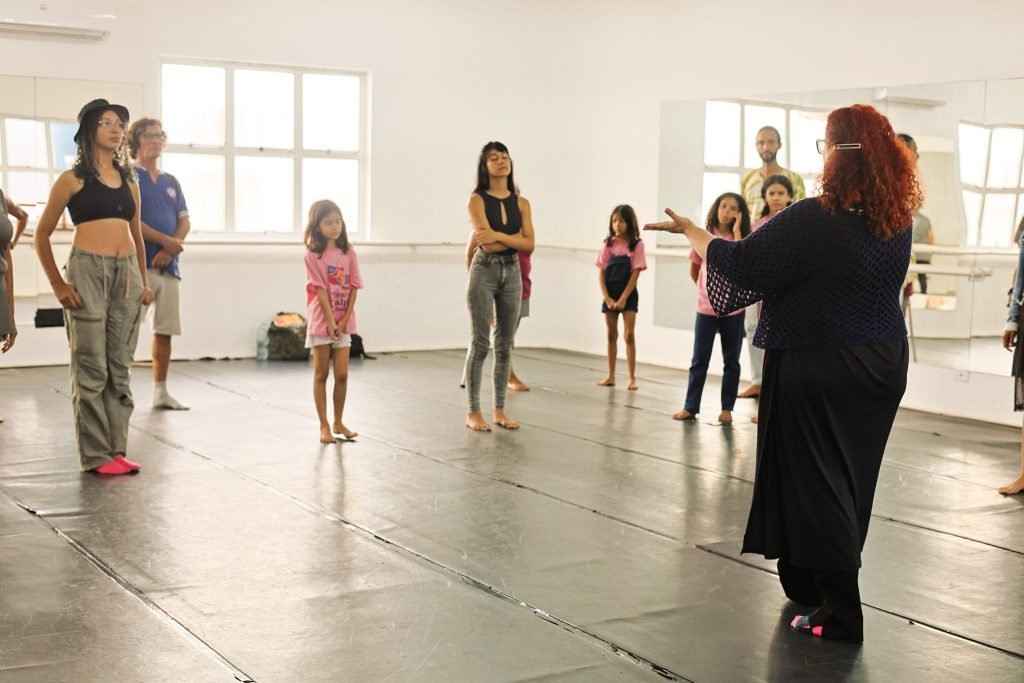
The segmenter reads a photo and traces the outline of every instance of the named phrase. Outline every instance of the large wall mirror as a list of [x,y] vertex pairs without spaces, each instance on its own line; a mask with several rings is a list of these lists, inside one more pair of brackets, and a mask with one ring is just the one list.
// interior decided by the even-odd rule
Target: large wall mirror
[[[671,206],[703,224],[709,206],[722,191],[738,191],[743,172],[762,166],[754,142],[758,130],[770,124],[783,134],[778,163],[802,176],[809,196],[815,193],[822,162],[814,141],[824,137],[825,118],[831,109],[855,103],[871,104],[888,116],[896,131],[912,136],[918,145],[920,180],[926,196],[919,213],[931,221],[933,242],[914,242],[913,291],[905,300],[915,362],[969,372],[1009,373],[1010,355],[999,345],[1018,252],[1013,239],[1024,212],[1024,79],[901,86],[664,103],[661,112],[659,206]],[[680,292],[691,292],[687,243],[681,236],[658,233],[659,261],[656,275],[654,312],[656,325],[692,330],[695,316],[695,296],[680,296]]]

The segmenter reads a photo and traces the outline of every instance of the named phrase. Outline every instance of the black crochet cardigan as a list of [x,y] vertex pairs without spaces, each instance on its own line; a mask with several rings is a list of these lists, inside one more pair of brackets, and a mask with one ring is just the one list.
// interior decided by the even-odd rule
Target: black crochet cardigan
[[762,300],[763,304],[753,344],[764,349],[836,348],[888,342],[907,335],[900,298],[910,259],[913,232],[909,228],[886,240],[869,233],[863,214],[855,211],[839,211],[835,216],[825,212],[816,198],[808,198],[788,207],[740,242],[714,238],[707,248],[707,290],[712,307],[721,316]]

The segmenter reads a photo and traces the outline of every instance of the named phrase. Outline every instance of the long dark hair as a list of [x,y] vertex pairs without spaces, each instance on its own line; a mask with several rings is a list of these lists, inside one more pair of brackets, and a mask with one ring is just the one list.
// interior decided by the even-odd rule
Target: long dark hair
[[768,176],[763,182],[761,190],[761,195],[762,199],[765,203],[760,215],[762,217],[768,216],[770,212],[767,202],[767,191],[770,186],[775,185],[782,185],[788,192],[790,199],[786,206],[791,205],[794,195],[794,191],[792,183],[787,176],[780,174]]
[[[82,120],[81,125],[83,133],[78,139],[76,158],[72,168],[75,176],[84,182],[99,178],[95,158],[95,135],[102,115],[109,111],[116,113],[114,109],[96,109],[86,113]],[[112,161],[115,168],[125,182],[136,182],[136,178],[128,155],[126,141],[128,136],[124,134],[120,145],[114,152]]]
[[749,209],[743,197],[737,193],[727,192],[720,195],[715,201],[707,214],[706,223],[706,229],[710,232],[714,233],[723,227],[718,222],[718,210],[722,201],[727,198],[732,198],[737,202],[741,214],[740,221],[741,237],[747,237],[750,233],[751,223]]
[[637,245],[641,240],[637,217],[634,210],[630,205],[624,204],[615,207],[612,211],[609,218],[608,236],[605,240],[605,244],[611,248],[615,240],[616,236],[613,225],[614,218],[617,214],[627,225],[627,234],[629,238],[628,247],[631,252],[635,249]]
[[509,162],[508,189],[513,195],[517,195],[517,191],[513,176],[514,166],[507,146],[500,142],[496,141],[492,141],[485,144],[480,153],[478,161],[476,186],[474,192],[477,193],[485,193],[489,189],[490,183],[490,176],[487,170],[487,159],[489,154],[493,151],[509,154]]
[[310,207],[307,225],[304,232],[304,242],[308,250],[321,255],[328,246],[327,238],[320,229],[320,223],[328,216],[333,213],[338,213],[342,218],[342,231],[340,236],[334,241],[334,245],[341,249],[343,253],[347,253],[350,247],[347,232],[347,227],[340,209],[333,201],[324,199],[314,202]]

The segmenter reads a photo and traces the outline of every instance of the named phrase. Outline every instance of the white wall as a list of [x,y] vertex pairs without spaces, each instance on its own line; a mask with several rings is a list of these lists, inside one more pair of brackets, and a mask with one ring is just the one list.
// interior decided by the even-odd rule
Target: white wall
[[[372,209],[374,239],[462,242],[466,233],[465,203],[472,181],[476,154],[483,142],[497,138],[511,145],[519,183],[533,204],[539,242],[586,247],[584,252],[538,251],[536,296],[521,343],[597,352],[603,349],[592,261],[613,204],[631,202],[644,220],[657,217],[659,120],[662,101],[1020,76],[1019,26],[1024,24],[1024,3],[1006,0],[942,10],[934,2],[866,0],[856,7],[798,0],[769,10],[762,2],[728,0],[712,3],[657,1],[633,4],[576,0],[526,0],[510,3],[324,0],[261,4],[237,0],[152,2],[81,0],[84,14],[93,5],[120,17],[108,41],[97,44],[0,39],[0,65],[21,75],[144,83],[147,113],[158,112],[160,59],[169,56],[364,69],[372,75]],[[254,335],[252,325],[286,300],[301,302],[301,280],[293,253],[193,245],[185,254],[189,336],[175,345],[181,355],[237,355]],[[360,322],[373,349],[460,345],[465,337],[460,247],[421,257],[364,248],[368,288],[360,305]],[[641,312],[638,333],[641,360],[687,362],[690,340],[685,332],[654,327],[650,305]],[[728,27],[739,28],[761,60],[735,49]],[[965,415],[975,387],[971,382],[948,390],[963,398]],[[653,293],[653,272],[640,280],[648,302]]]

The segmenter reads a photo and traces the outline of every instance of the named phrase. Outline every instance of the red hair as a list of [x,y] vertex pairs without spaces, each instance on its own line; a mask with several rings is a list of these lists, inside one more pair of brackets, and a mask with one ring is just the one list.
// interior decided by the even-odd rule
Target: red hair
[[826,140],[831,144],[860,143],[862,148],[832,150],[825,165],[821,181],[821,204],[828,213],[834,214],[839,210],[862,210],[871,232],[885,239],[911,228],[913,213],[923,200],[916,174],[916,161],[912,152],[895,134],[887,118],[871,106],[858,104],[833,110],[826,121]]

